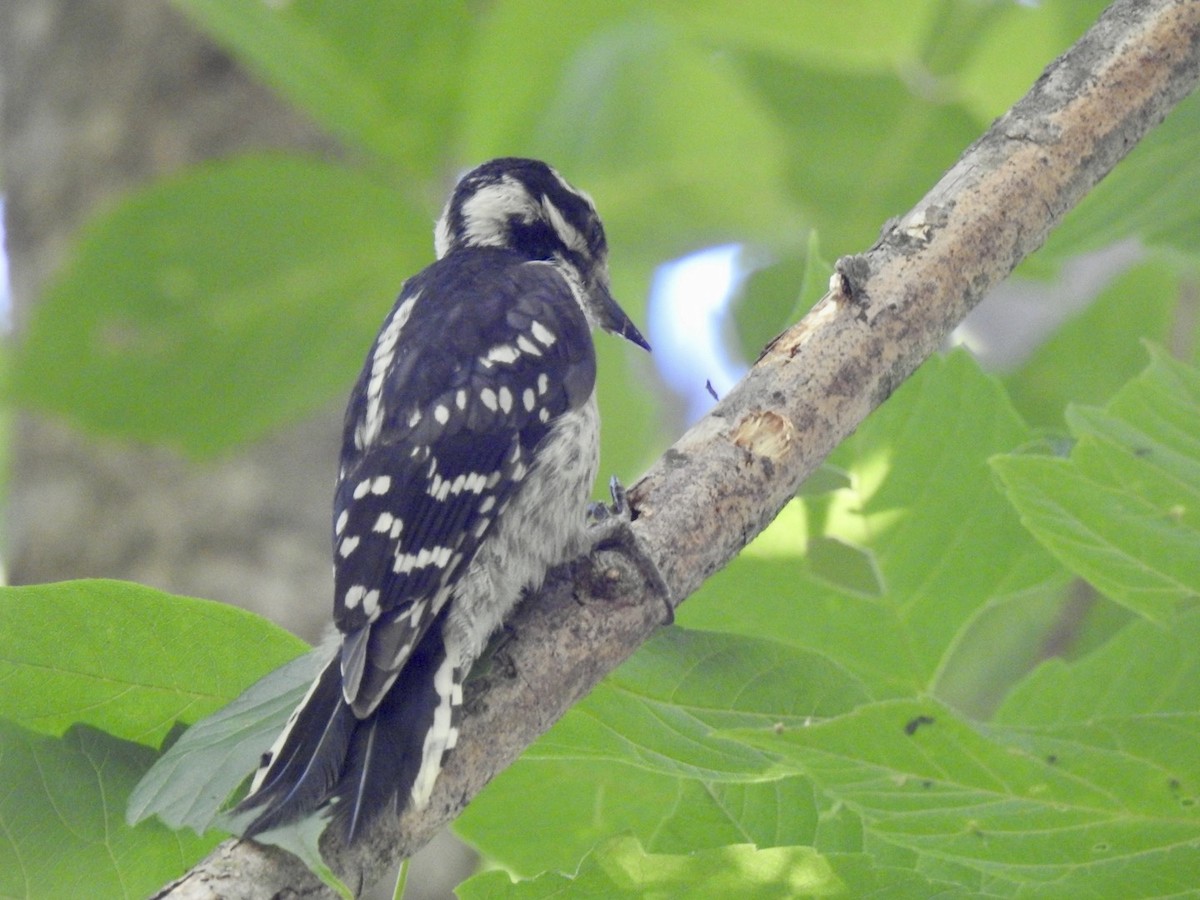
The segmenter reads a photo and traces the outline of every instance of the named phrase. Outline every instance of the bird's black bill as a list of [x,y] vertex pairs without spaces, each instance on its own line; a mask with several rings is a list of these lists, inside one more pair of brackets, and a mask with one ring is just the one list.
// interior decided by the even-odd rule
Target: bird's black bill
[[600,311],[600,324],[605,330],[623,337],[650,352],[651,347],[634,323],[608,291],[605,289]]

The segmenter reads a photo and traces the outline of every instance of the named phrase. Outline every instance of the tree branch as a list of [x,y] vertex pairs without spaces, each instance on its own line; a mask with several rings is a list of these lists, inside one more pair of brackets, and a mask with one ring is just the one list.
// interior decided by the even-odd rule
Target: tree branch
[[[878,243],[864,254],[840,260],[829,292],[801,322],[772,341],[752,370],[714,410],[676,442],[629,493],[638,518],[633,527],[676,598],[684,598],[731,559],[776,516],[808,474],[938,346],[976,303],[1044,240],[1050,229],[1195,85],[1200,74],[1200,3],[1195,0],[1118,0],[1070,50],[1046,69],[1027,95],[982,136],[910,212],[886,228]],[[635,651],[663,620],[662,604],[623,557],[603,552],[552,579],[540,595],[522,606],[512,624],[515,637],[503,648],[516,675],[486,677],[472,683],[457,748],[447,761],[427,810],[382,823],[352,848],[327,834],[323,854],[353,889],[369,885],[399,858],[410,855],[460,812],[473,796],[609,672]],[[161,896],[247,898],[280,894],[331,896],[293,857],[276,849],[229,840]]]

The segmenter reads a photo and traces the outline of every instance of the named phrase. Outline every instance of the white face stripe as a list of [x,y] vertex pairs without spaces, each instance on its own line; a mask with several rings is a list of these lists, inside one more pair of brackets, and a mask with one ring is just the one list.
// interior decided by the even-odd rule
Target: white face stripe
[[508,242],[508,232],[507,223],[510,216],[519,215],[526,221],[531,221],[535,212],[534,201],[523,184],[509,176],[505,176],[499,182],[478,188],[462,205],[463,223],[463,243],[468,246],[506,246]]
[[556,205],[547,197],[543,197],[542,206],[545,213],[564,245],[573,251],[582,255],[588,255],[588,248],[586,240],[579,230],[569,223]]

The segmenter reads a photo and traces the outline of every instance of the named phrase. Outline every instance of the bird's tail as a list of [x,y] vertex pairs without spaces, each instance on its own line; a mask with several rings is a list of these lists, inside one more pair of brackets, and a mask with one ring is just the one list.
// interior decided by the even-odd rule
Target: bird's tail
[[420,641],[398,677],[371,716],[362,721],[352,737],[343,776],[336,788],[335,816],[349,842],[353,840],[358,829],[390,806],[424,808],[446,755],[457,741],[459,711],[462,701],[462,669],[443,641],[440,618]]
[[343,771],[348,749],[358,721],[343,697],[339,655],[335,655],[322,671],[294,712],[276,742],[264,756],[249,793],[234,810],[234,816],[255,813],[254,818],[243,829],[243,835],[247,837],[297,820],[314,811],[330,797]]
[[462,702],[463,667],[443,641],[440,617],[421,639],[397,678],[372,713],[360,721],[344,698],[339,654],[325,666],[263,762],[246,797],[233,812],[237,820],[253,814],[250,824],[241,829],[246,837],[298,820],[333,800],[334,816],[349,843],[361,827],[389,807],[395,810],[411,804],[420,809],[426,804],[445,757],[457,741],[459,712]]

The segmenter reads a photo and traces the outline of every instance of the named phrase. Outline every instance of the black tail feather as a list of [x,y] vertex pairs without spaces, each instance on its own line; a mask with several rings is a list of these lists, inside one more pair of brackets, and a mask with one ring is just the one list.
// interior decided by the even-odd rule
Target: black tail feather
[[[363,721],[351,740],[344,773],[335,791],[337,799],[335,815],[349,843],[363,826],[389,808],[396,810],[409,805],[413,786],[420,773],[426,740],[434,726],[435,713],[446,702],[434,679],[446,660],[440,616],[418,644],[398,678],[371,717]],[[456,703],[452,709],[453,717],[457,719]],[[435,762],[440,769],[440,756]]]
[[356,729],[357,720],[343,698],[339,656],[335,656],[321,673],[272,755],[260,785],[238,805],[234,813],[259,812],[242,833],[247,837],[299,819],[317,809],[329,797],[343,770],[349,744]]

